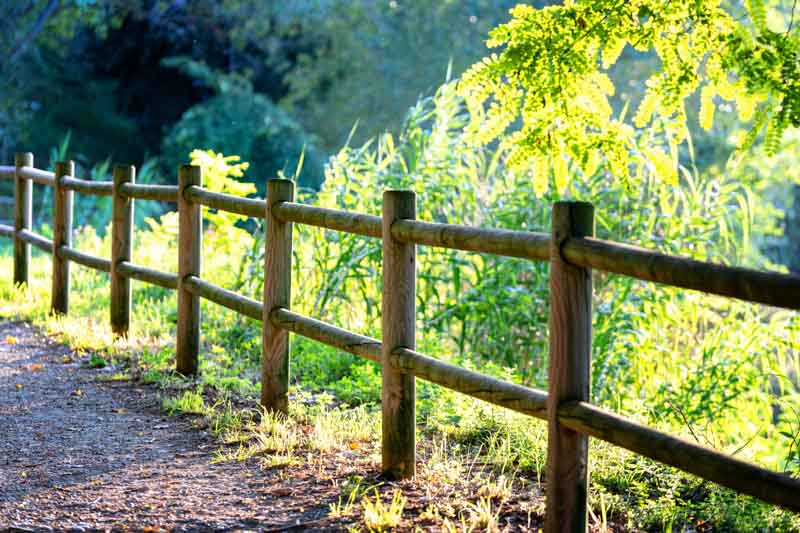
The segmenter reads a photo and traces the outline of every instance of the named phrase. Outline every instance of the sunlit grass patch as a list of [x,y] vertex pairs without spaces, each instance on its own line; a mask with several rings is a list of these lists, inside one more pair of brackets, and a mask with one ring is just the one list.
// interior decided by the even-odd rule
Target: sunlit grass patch
[[190,390],[182,393],[181,395],[165,397],[162,402],[162,406],[169,414],[186,414],[201,415],[206,414],[208,410],[203,397],[199,392]]
[[380,493],[376,490],[373,497],[366,495],[362,498],[361,504],[363,509],[363,522],[367,529],[372,532],[381,532],[392,529],[400,525],[403,515],[403,511],[407,501],[400,490],[395,489],[392,494],[390,501],[384,502]]

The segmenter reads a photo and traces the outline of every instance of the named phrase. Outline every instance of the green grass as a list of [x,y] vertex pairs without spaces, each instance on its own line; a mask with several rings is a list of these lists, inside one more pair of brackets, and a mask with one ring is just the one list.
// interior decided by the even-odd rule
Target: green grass
[[[159,384],[164,390],[163,408],[171,413],[204,415],[219,438],[231,446],[216,458],[221,461],[259,458],[266,467],[302,463],[312,457],[344,450],[361,450],[376,462],[379,452],[379,368],[374,364],[297,337],[292,341],[293,379],[290,417],[261,414],[256,408],[260,331],[259,324],[204,301],[200,377],[187,381],[173,372],[175,294],[134,283],[132,329],[128,340],[113,339],[108,322],[108,276],[74,265],[68,317],[49,317],[50,258],[34,252],[30,288],[13,288],[10,276],[0,278],[0,312],[3,316],[28,319],[58,339],[88,353],[90,364],[99,366],[100,361],[123,366],[142,381]],[[482,487],[482,497],[451,515],[440,515],[442,528],[458,528],[460,524],[488,524],[502,509],[498,506],[511,483],[539,483],[544,471],[547,443],[546,424],[419,381],[418,402],[422,481],[444,486],[460,482],[466,473]],[[594,525],[610,524],[627,529],[682,531],[702,527],[732,531],[800,531],[800,518],[593,439],[590,454],[591,469],[590,518]],[[380,502],[370,495],[361,494],[351,502],[345,494],[333,513],[369,508],[376,529],[393,515],[391,494]],[[6,248],[0,255],[0,270],[11,273],[11,259]],[[250,410],[234,409],[225,398],[236,398],[254,407]],[[436,356],[436,345],[426,338],[419,344]],[[497,366],[480,369],[500,376],[506,371]],[[216,400],[209,402],[204,392],[213,390]],[[479,460],[486,472],[470,469]],[[432,515],[443,510],[430,508]]]

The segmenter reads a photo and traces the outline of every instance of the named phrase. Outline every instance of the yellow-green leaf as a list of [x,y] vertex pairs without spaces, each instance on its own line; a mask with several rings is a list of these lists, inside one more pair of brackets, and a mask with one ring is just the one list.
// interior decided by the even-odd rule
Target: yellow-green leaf
[[715,109],[715,105],[713,99],[716,94],[716,90],[714,86],[709,83],[702,88],[701,92],[699,116],[699,124],[704,130],[708,131],[712,128]]
[[543,156],[536,156],[533,160],[533,170],[532,174],[534,191],[537,197],[542,197],[547,191],[549,183],[549,166],[548,159]]
[[555,185],[557,191],[561,193],[565,190],[569,182],[569,171],[567,159],[563,154],[555,154],[553,160],[553,166]]

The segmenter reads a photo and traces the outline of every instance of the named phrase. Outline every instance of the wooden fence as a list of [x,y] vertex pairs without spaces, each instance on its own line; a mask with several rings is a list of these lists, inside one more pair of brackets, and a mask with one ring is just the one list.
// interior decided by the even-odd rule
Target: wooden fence
[[[72,262],[111,274],[110,320],[114,333],[126,335],[130,322],[131,278],[178,291],[176,370],[185,375],[197,373],[201,323],[199,301],[201,297],[263,322],[263,338],[261,403],[265,408],[286,412],[288,403],[289,332],[297,334],[377,362],[382,365],[382,470],[391,477],[406,478],[415,474],[415,376],[500,406],[547,421],[549,434],[546,480],[546,531],[585,531],[587,522],[588,435],[757,498],[800,513],[800,479],[774,472],[628,420],[588,403],[592,333],[592,268],[645,280],[795,310],[800,309],[800,277],[713,264],[594,238],[594,206],[583,202],[560,202],[553,205],[551,234],[480,228],[415,220],[415,194],[408,191],[385,191],[382,218],[294,203],[294,183],[286,180],[269,180],[266,200],[242,198],[203,189],[200,168],[186,165],[179,169],[177,186],[136,184],[134,166],[116,166],[112,181],[89,181],[75,178],[73,162],[57,162],[54,173],[34,168],[32,153],[17,154],[14,167],[0,167],[0,177],[15,182],[15,226],[0,226],[0,234],[14,239],[14,283],[28,284],[30,244],[53,255],[52,311],[66,314],[69,306],[69,267]],[[417,244],[550,262],[549,393],[506,382],[426,356],[415,350],[415,248]],[[357,334],[291,311],[292,224],[304,224],[383,240],[382,341]],[[265,281],[262,303],[202,280],[202,206],[266,220]],[[179,210],[179,273],[160,272],[131,263],[134,199],[176,202]],[[112,242],[109,259],[88,255],[71,247],[72,201],[73,192],[113,197]],[[53,240],[31,232],[32,182],[54,187]]]

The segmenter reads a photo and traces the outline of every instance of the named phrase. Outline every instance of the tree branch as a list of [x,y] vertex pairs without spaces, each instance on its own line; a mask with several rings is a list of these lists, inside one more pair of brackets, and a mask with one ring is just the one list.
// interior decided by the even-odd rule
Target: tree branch
[[27,34],[15,47],[9,58],[9,63],[13,63],[26,49],[30,43],[34,40],[43,29],[46,22],[56,10],[59,5],[59,0],[50,0],[48,4],[39,16],[31,29]]

